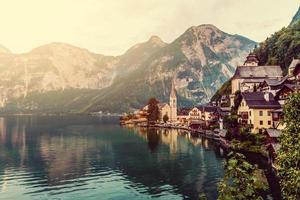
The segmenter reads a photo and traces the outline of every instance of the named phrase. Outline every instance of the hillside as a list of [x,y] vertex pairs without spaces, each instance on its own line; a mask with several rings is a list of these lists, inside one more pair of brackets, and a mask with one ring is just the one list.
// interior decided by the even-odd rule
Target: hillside
[[210,98],[221,85],[232,76],[236,65],[242,61],[256,43],[242,36],[228,34],[211,25],[201,25],[190,28],[173,42],[169,44],[165,43],[157,36],[153,36],[147,41],[133,46],[122,55],[117,57],[100,55],[74,46],[62,43],[53,43],[39,47],[25,54],[18,55],[14,54],[0,55],[0,80],[2,112],[77,112],[92,112],[96,111],[113,112],[125,112],[139,107],[145,103],[149,97],[155,96],[162,101],[168,101],[171,80],[175,80],[180,105],[188,105],[208,102]]
[[297,12],[296,13],[293,17],[292,20],[289,25],[290,26],[296,23],[300,20],[300,7],[299,7]]
[[280,65],[286,75],[287,69],[293,58],[300,58],[300,20],[287,27],[283,28],[279,31],[275,33],[270,37],[265,40],[264,42],[260,43],[259,47],[254,50],[255,53],[260,61],[260,65],[268,65],[266,64],[275,65]]

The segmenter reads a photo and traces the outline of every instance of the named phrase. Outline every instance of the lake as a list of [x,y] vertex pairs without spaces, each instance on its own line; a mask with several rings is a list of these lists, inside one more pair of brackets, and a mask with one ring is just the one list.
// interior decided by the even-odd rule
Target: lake
[[217,199],[217,184],[223,176],[223,164],[222,151],[218,145],[206,139],[191,137],[189,133],[184,131],[161,129],[150,129],[131,127],[119,127],[117,118],[111,117],[81,116],[16,116],[0,118],[0,199],[6,200],[59,199],[99,199],[104,200],[109,199],[113,200],[158,199],[164,200],[179,199],[198,199],[199,193],[205,193],[209,199]]

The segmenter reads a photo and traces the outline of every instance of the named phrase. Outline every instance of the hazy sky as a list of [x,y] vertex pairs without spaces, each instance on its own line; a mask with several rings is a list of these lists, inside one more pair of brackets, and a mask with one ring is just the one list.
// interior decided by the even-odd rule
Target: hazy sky
[[0,0],[0,43],[16,53],[26,52],[37,46],[52,42],[64,42],[83,47],[95,52],[111,55],[116,55],[121,54],[131,46],[139,42],[145,41],[152,35],[159,35],[165,42],[170,42],[180,35],[191,26],[207,23],[214,24],[222,30],[229,33],[237,33],[257,41],[261,41],[274,32],[285,26],[290,22],[292,17],[296,12],[300,4],[300,0]]

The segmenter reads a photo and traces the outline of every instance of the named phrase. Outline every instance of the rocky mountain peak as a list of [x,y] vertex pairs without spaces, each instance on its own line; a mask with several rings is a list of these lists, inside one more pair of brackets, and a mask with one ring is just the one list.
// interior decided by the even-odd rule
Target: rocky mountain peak
[[146,42],[149,43],[159,46],[164,46],[166,43],[159,37],[155,35],[151,36],[150,39]]

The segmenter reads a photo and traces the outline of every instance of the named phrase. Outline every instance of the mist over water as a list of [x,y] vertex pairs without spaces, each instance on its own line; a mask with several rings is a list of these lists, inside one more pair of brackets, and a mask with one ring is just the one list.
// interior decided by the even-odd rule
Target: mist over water
[[0,199],[94,199],[198,199],[198,194],[204,192],[211,199],[217,199],[217,184],[223,175],[223,158],[219,147],[206,139],[192,137],[187,132],[161,129],[123,128],[118,125],[118,119],[114,118],[86,116],[66,116],[44,117],[14,117],[0,118]]

